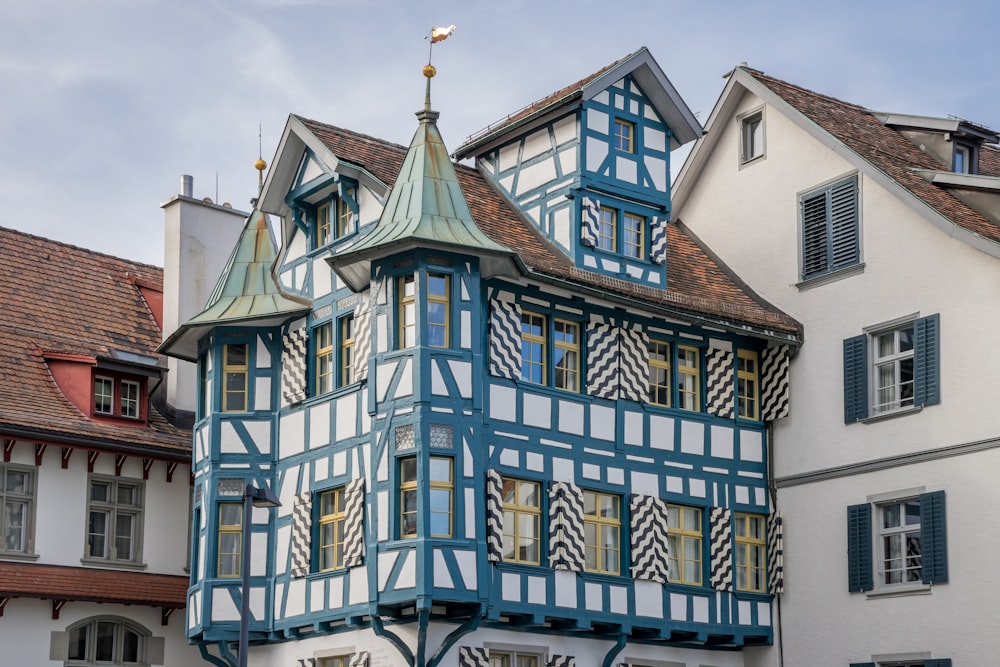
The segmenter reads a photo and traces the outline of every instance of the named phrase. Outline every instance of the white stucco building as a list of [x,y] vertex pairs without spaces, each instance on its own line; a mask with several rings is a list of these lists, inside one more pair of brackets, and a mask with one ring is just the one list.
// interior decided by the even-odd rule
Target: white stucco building
[[674,214],[762,297],[804,323],[804,342],[792,366],[792,414],[774,425],[772,445],[777,507],[785,516],[786,587],[766,664],[816,667],[857,665],[984,665],[996,663],[996,616],[988,611],[1000,592],[993,562],[1000,530],[990,516],[1000,497],[992,472],[1000,462],[1000,423],[995,416],[1000,357],[991,342],[1000,321],[1000,237],[996,133],[962,120],[877,113],[797,87],[743,66],[734,69],[700,139],[681,171],[674,193]]

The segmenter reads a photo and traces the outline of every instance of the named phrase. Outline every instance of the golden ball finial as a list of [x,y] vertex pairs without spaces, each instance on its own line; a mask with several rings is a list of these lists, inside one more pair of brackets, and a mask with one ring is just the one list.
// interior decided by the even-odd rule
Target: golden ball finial
[[267,164],[264,160],[259,158],[254,164],[255,169],[262,172],[267,168]]
[[436,68],[432,65],[429,64],[424,67],[422,71],[425,77],[429,79],[434,77],[436,74]]

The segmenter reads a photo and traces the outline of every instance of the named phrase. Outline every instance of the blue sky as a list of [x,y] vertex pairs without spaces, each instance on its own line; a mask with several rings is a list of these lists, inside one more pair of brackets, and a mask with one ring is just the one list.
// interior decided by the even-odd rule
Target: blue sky
[[[0,203],[4,225],[90,249],[162,265],[162,203],[178,192],[181,173],[195,176],[195,196],[227,201],[245,210],[256,189],[258,125],[262,125],[264,159],[270,162],[289,112],[405,144],[417,126],[413,114],[422,104],[427,44],[423,37],[433,25],[457,24],[455,36],[435,47],[434,107],[442,114],[438,124],[449,150],[486,125],[646,45],[689,106],[704,123],[723,87],[723,75],[741,61],[782,79],[874,109],[929,115],[955,115],[995,128],[1000,127],[1000,79],[995,48],[987,31],[999,23],[1000,3],[871,0],[839,3],[651,0],[619,3],[508,0],[504,2],[368,0],[0,0]],[[675,154],[675,174],[684,155]]]

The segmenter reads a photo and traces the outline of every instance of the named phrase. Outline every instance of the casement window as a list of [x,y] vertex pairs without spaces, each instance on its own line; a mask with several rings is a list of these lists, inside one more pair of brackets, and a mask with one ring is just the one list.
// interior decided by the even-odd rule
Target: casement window
[[962,174],[978,174],[978,150],[974,145],[956,142],[954,145],[953,156],[953,171]]
[[355,374],[355,319],[353,314],[341,318],[339,327],[340,331],[340,386],[346,386],[354,382]]
[[540,495],[540,483],[533,481],[502,477],[503,540],[502,557],[505,562],[511,562],[538,565],[540,561],[541,518]]
[[119,479],[95,478],[89,480],[87,539],[86,558],[136,563],[141,562],[140,552],[143,521],[143,486],[141,482],[129,482]]
[[226,502],[218,505],[218,530],[217,549],[218,555],[217,576],[221,578],[233,578],[241,576],[241,560],[242,550],[241,545],[242,535],[243,503]]
[[323,492],[319,495],[319,515],[318,519],[319,529],[319,571],[325,571],[343,567],[344,530],[346,520],[344,487],[334,489]]
[[620,549],[621,499],[618,495],[586,490],[584,490],[584,523],[585,571],[618,575],[620,571]]
[[631,153],[635,153],[635,124],[629,121],[619,118],[615,118],[613,128],[613,146],[618,150],[624,152]]
[[331,220],[330,217],[330,202],[324,202],[317,206],[315,211],[316,225],[316,243],[317,247],[325,245],[330,241]]
[[411,274],[397,278],[397,308],[399,345],[400,349],[416,346],[416,289],[415,276]]
[[223,371],[224,383],[222,412],[243,412],[247,410],[248,402],[248,377],[249,373],[248,358],[248,344],[224,344],[223,349]]
[[427,302],[426,306],[427,332],[427,347],[445,348],[450,346],[449,326],[450,314],[450,275],[434,273],[427,273]]
[[678,345],[677,368],[678,408],[698,412],[700,408],[700,351],[696,348]]
[[537,384],[546,384],[546,345],[547,325],[546,316],[527,311],[523,311],[521,315],[521,380]]
[[945,491],[928,493],[904,494],[898,498],[878,498],[871,502],[848,507],[848,532],[849,592],[888,590],[948,582]]
[[757,353],[749,350],[739,349],[737,353],[737,382],[738,416],[742,418],[755,420],[759,419],[759,370]]
[[800,197],[801,239],[801,279],[804,281],[859,264],[860,254],[858,177],[855,175]]
[[555,388],[574,392],[578,392],[580,385],[580,324],[560,319],[554,319],[553,375]]
[[314,363],[315,375],[314,394],[319,395],[329,392],[333,387],[333,372],[334,368],[333,345],[333,326],[331,322],[327,322],[313,329],[314,347]]
[[142,385],[139,381],[101,375],[94,375],[94,415],[113,416],[139,420],[142,415]]
[[[317,667],[350,667],[356,654],[343,654],[345,655],[327,656],[316,659],[316,663]],[[363,663],[367,665],[367,662]]]
[[910,318],[870,328],[866,333],[843,341],[844,356],[845,424],[869,418],[933,404],[940,403],[939,338],[939,316],[935,314],[924,318]]
[[597,248],[613,252],[617,251],[617,210],[607,207],[600,207],[599,212],[599,218],[597,232]]
[[670,582],[700,586],[703,584],[702,548],[703,540],[703,526],[702,509],[676,505],[667,505],[668,529],[669,577]]
[[12,466],[0,465],[0,511],[2,515],[3,541],[0,552],[10,554],[27,554],[32,552],[35,491],[33,471]]
[[346,196],[338,198],[337,203],[337,214],[336,237],[340,238],[350,233],[353,229],[353,225],[354,211],[349,201],[356,199],[353,188],[348,188],[344,190]]
[[526,653],[510,651],[499,651],[491,650],[489,653],[489,667],[539,667],[541,663],[538,655]]
[[[355,231],[354,226],[357,207],[354,187],[343,187],[340,195],[335,195],[320,202],[311,208],[312,212],[311,216],[314,230],[314,240],[315,248],[320,248]],[[308,208],[299,214],[308,215]]]
[[733,520],[735,541],[735,560],[736,590],[765,593],[767,580],[766,559],[766,520],[765,516],[739,513],[735,513]]
[[671,403],[671,348],[669,343],[650,339],[648,347],[648,362],[649,384],[648,403],[669,407]]
[[740,157],[741,163],[746,163],[764,156],[764,133],[763,110],[759,110],[739,117],[740,139]]
[[113,394],[114,382],[112,378],[95,376],[94,389],[94,395],[95,413],[105,415],[113,414]]
[[68,649],[66,666],[75,667],[87,667],[99,665],[149,665],[148,651],[151,638],[150,633],[140,626],[116,617],[88,619],[68,629]]
[[[451,457],[429,457],[427,488],[427,516],[429,524],[428,534],[432,537],[452,537],[453,496],[454,492],[453,463]],[[401,458],[399,462],[400,529],[399,533],[401,538],[417,537],[418,532],[418,494],[421,490],[418,484],[418,461],[415,457]]]
[[625,256],[640,260],[644,258],[645,250],[644,232],[646,225],[646,221],[643,217],[630,213],[624,213],[623,218],[623,245],[622,252]]

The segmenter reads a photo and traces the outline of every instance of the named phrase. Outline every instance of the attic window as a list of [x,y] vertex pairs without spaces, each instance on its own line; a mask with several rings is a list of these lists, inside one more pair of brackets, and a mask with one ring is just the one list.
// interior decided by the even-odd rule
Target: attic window
[[976,162],[976,151],[975,147],[969,144],[960,143],[956,142],[953,155],[953,168],[954,172],[964,174],[976,174],[978,170]]
[[740,163],[745,164],[764,156],[764,135],[763,110],[759,109],[740,117],[739,121],[740,135]]
[[95,373],[93,385],[93,413],[97,416],[118,417],[135,420],[144,418],[145,406],[144,378],[123,376],[116,373],[110,374],[103,370],[100,375]]
[[614,119],[614,134],[613,139],[614,143],[614,147],[621,151],[629,153],[635,153],[634,149],[635,127],[634,123],[618,118]]

